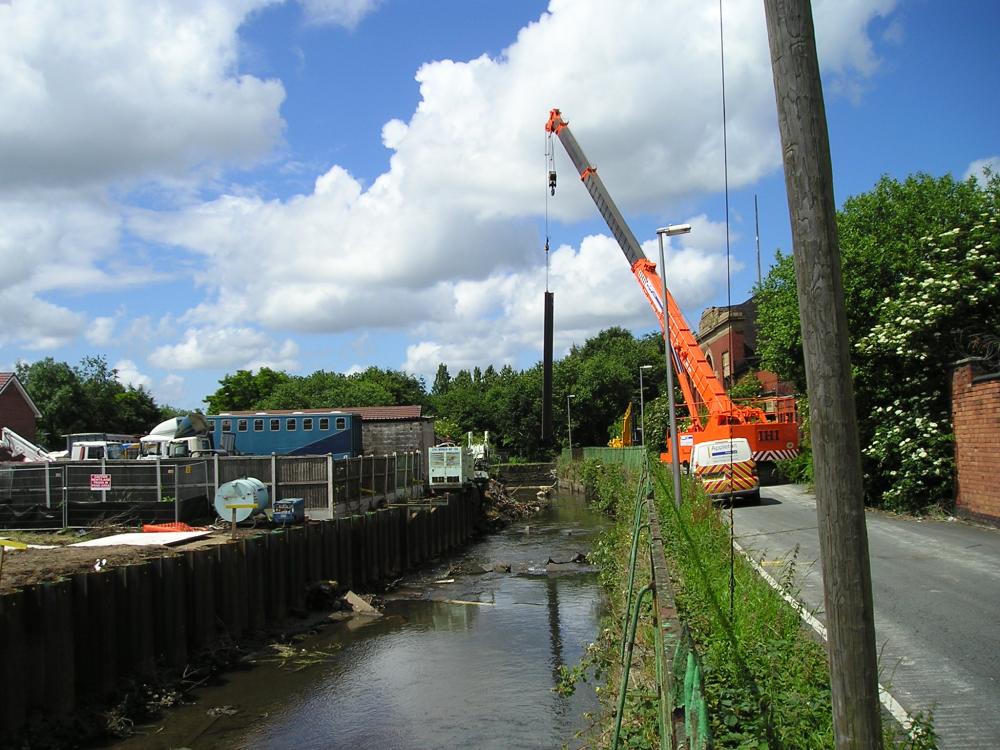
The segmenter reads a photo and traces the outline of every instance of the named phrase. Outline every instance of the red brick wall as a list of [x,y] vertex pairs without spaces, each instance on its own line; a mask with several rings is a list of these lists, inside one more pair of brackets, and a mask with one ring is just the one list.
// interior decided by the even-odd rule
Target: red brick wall
[[0,396],[0,427],[8,427],[30,441],[34,441],[36,437],[36,426],[34,414],[14,383],[9,383]]
[[952,378],[952,415],[955,437],[956,479],[956,514],[996,524],[1000,522],[1000,492],[996,489],[1000,483],[1000,378],[991,378],[973,382],[978,374],[972,363],[962,363],[954,370]]
[[[724,383],[723,366],[723,352],[729,351],[730,347],[729,328],[724,328],[724,333],[707,345],[702,347],[711,357],[712,366],[719,381]],[[743,332],[738,328],[732,328],[732,345],[735,356],[730,356],[730,375],[738,369],[745,359],[744,354],[745,348]]]

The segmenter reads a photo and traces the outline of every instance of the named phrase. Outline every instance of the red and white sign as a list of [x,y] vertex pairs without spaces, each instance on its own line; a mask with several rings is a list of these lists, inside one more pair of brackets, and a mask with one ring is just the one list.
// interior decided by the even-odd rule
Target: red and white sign
[[102,491],[111,489],[111,474],[90,474],[90,489],[93,491]]

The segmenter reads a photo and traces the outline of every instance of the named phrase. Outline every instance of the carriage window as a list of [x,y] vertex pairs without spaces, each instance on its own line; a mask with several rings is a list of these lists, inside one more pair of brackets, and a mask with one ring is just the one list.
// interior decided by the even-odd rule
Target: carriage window
[[222,421],[222,432],[232,432],[232,424],[231,420],[227,419]]
[[321,431],[325,431],[329,430],[329,418],[319,418],[319,428]]
[[337,417],[335,423],[336,429],[341,430],[346,429],[346,417]]
[[270,431],[280,431],[280,419],[272,418],[270,421],[270,425],[269,427]]
[[313,428],[313,418],[303,418],[302,423],[302,427],[303,431],[311,431]]
[[286,431],[295,431],[297,428],[296,423],[296,419],[292,418],[286,420]]
[[248,429],[248,419],[239,419],[237,422],[237,432],[246,432]]
[[253,424],[253,428],[255,432],[262,432],[264,429],[264,419],[254,419]]

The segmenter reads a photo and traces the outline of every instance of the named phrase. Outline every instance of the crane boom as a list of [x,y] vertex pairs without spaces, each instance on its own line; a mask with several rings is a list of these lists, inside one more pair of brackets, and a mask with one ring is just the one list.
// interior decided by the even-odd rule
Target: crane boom
[[[690,433],[714,433],[713,429],[727,426],[775,423],[762,409],[752,406],[737,405],[729,397],[704,354],[671,294],[667,290],[664,301],[662,292],[665,288],[654,263],[646,257],[639,243],[607,190],[596,169],[589,161],[558,109],[552,109],[545,127],[546,131],[557,136],[565,149],[597,207],[623,252],[631,270],[659,321],[661,332],[665,327],[665,307],[668,313],[666,317],[667,338],[673,355],[671,359],[691,418]],[[789,457],[797,452],[797,424],[793,421],[782,423],[781,429],[758,434],[756,440],[750,439],[757,457],[773,458],[770,454],[783,454],[776,457]],[[698,404],[706,406],[708,414],[703,422]],[[765,450],[765,443],[781,444],[781,448],[770,446]],[[555,179],[554,174],[550,176],[550,185],[554,191]],[[692,441],[681,452],[688,455]]]
[[[547,131],[558,136],[598,209],[621,248],[630,267],[658,320],[662,331],[664,327],[664,303],[661,297],[663,286],[654,263],[646,257],[639,243],[607,190],[596,169],[589,161],[558,109],[553,109],[546,127]],[[668,290],[666,297],[669,326],[669,338],[676,360],[684,368],[678,375],[693,422],[701,424],[693,394],[689,394],[692,384],[711,414],[729,413],[734,407],[699,346]]]

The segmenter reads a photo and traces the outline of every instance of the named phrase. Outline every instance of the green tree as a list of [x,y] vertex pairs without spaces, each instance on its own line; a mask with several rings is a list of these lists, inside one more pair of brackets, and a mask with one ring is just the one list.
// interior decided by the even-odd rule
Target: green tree
[[109,366],[104,356],[87,356],[75,368],[64,362],[57,362],[51,357],[29,364],[18,363],[17,376],[42,414],[39,424],[39,442],[50,449],[64,448],[63,436],[74,432],[97,432],[143,434],[161,421],[160,409],[146,389],[123,385],[118,379],[118,372]]
[[257,373],[246,370],[239,370],[233,374],[227,374],[220,382],[220,388],[206,398],[209,413],[216,414],[225,411],[248,410],[258,408],[258,404],[269,398],[278,386],[289,381],[292,377],[283,371],[276,371],[263,366]]
[[442,362],[439,364],[432,387],[431,394],[434,396],[440,396],[446,394],[450,386],[451,378],[446,364]]
[[[871,192],[847,199],[838,217],[846,309],[849,323],[860,437],[863,450],[867,501],[899,509],[920,509],[932,504],[951,505],[950,425],[947,406],[948,362],[957,359],[954,343],[957,331],[996,334],[997,295],[989,273],[995,281],[997,245],[996,227],[1000,182],[994,174],[984,186],[973,179],[962,181],[919,174],[900,182],[884,176]],[[758,349],[764,366],[805,387],[798,307],[792,257],[779,254],[778,261],[758,291]]]
[[78,375],[70,365],[64,362],[56,362],[51,356],[30,364],[20,362],[17,366],[17,377],[39,409],[42,415],[38,422],[39,443],[51,450],[64,448],[62,435],[92,429],[88,407],[86,403],[84,390]]
[[[969,226],[982,212],[985,193],[974,179],[956,181],[950,176],[936,178],[920,173],[900,182],[885,175],[871,192],[847,198],[837,218],[843,272],[842,276],[849,329],[854,340],[866,335],[878,321],[878,309],[883,299],[891,294],[902,278],[921,258],[920,238],[937,235],[958,226]],[[773,370],[792,382],[804,393],[806,388],[797,291],[793,256],[777,251],[775,264],[756,293],[758,333],[758,350],[763,368]]]

